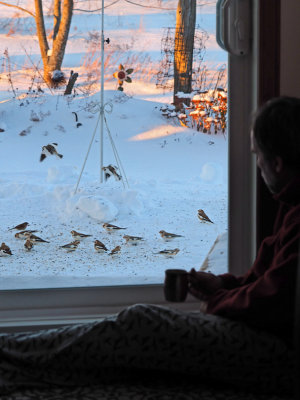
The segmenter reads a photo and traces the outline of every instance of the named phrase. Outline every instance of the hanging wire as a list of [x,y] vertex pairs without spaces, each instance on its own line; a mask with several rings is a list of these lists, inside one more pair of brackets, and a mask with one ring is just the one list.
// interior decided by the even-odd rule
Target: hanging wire
[[[130,4],[145,8],[154,9],[164,10],[169,11],[174,11],[177,9],[176,7],[172,8],[161,7],[157,6],[146,5],[134,2],[135,1],[127,0],[123,0],[126,2]],[[73,11],[90,12],[90,13],[103,10],[102,9],[102,8],[95,9],[93,10],[89,10],[74,8]],[[216,1],[211,1],[213,2],[202,3],[195,5],[198,7],[202,7],[208,5],[215,5],[216,3]],[[106,8],[107,8],[117,3],[122,0],[117,0],[113,2],[106,6],[103,7]]]
[[[122,178],[124,176],[127,186],[128,190],[129,189],[129,185],[125,171],[122,164],[121,160],[119,156],[115,145],[110,131],[108,125],[107,120],[104,113],[104,119],[106,127],[111,144],[118,167],[121,172],[122,176],[121,174]],[[125,189],[125,185],[123,179],[122,180],[122,181],[124,189]]]
[[103,147],[103,127],[104,109],[105,105],[104,104],[104,42],[105,44],[104,35],[104,0],[102,0],[101,24],[101,88],[100,93],[101,103],[100,114],[101,112],[100,127],[100,172],[99,170],[100,176],[100,183],[103,183],[103,158],[104,152]]
[[101,114],[99,113],[98,119],[92,136],[88,149],[80,174],[74,191],[74,196],[77,192],[77,191],[82,175],[83,171],[85,167],[86,163],[91,147],[94,140],[97,129],[99,123],[100,117]]
[[145,8],[158,9],[162,10],[166,10],[171,11],[176,10],[176,8],[167,8],[156,6],[149,6],[151,5],[147,6],[142,4],[127,0],[124,0],[125,2],[138,6]]
[[[165,8],[157,6],[145,5],[138,3],[135,2],[131,0],[124,0],[125,2],[138,6],[145,8],[157,9],[166,10],[170,10],[170,11],[178,9],[176,7],[174,8]],[[216,4],[216,1],[212,1],[214,2],[202,3],[195,5],[198,7],[203,7],[201,6]]]
[[[125,171],[120,158],[116,147],[114,142],[105,116],[105,112],[111,114],[113,110],[113,106],[111,102],[106,102],[103,107],[103,116],[108,135],[112,148],[118,168],[121,172],[123,178],[124,177],[128,189],[129,189],[129,185]],[[90,112],[99,113],[95,128],[90,142],[88,148],[80,174],[74,191],[74,195],[77,193],[78,187],[89,155],[97,130],[101,115],[101,106],[98,104],[94,104],[90,110]],[[126,188],[124,182],[122,178],[122,183],[125,190]]]
[[[73,8],[73,11],[91,12],[102,11],[102,7],[97,9],[92,10],[88,10],[84,9]],[[103,7],[104,9],[107,8],[108,8],[113,5],[117,3],[122,0],[115,0],[115,1]]]

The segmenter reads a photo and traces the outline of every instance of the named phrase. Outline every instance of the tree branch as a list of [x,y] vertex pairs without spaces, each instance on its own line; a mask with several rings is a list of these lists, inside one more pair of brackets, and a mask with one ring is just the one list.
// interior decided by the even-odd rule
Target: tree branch
[[36,16],[35,18],[36,22],[37,34],[39,42],[40,49],[44,65],[44,68],[46,64],[47,66],[47,60],[48,54],[47,54],[49,47],[46,35],[46,33],[44,21],[43,8],[42,0],[35,0],[35,4]]
[[2,4],[6,6],[16,8],[24,12],[29,14],[30,15],[35,18],[35,15],[31,12],[28,10],[23,8],[16,5],[12,5],[2,1],[0,1],[0,4]]
[[51,57],[50,62],[51,66],[55,66],[55,69],[60,69],[61,64],[64,56],[65,48],[67,43],[73,12],[73,0],[63,0],[63,7],[61,16],[61,20],[58,32],[56,37],[53,43],[53,57]]
[[61,0],[55,0],[54,3],[54,19],[53,36],[53,41],[55,40],[58,32],[61,21]]

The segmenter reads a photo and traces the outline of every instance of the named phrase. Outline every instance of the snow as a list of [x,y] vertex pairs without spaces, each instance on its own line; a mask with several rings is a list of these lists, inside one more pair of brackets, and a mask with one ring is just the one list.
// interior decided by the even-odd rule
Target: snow
[[[1,290],[5,288],[117,284],[162,283],[166,268],[200,268],[216,238],[227,231],[227,137],[221,133],[209,135],[181,126],[172,105],[172,94],[156,88],[155,83],[140,80],[132,73],[132,83],[124,83],[124,93],[117,91],[117,80],[105,82],[105,116],[103,142],[104,165],[117,165],[116,152],[121,163],[120,167],[121,181],[117,181],[112,177],[100,184],[100,126],[98,122],[100,105],[99,84],[93,92],[79,80],[80,85],[75,96],[63,96],[63,88],[50,91],[43,86],[43,93],[28,91],[28,82],[22,78],[24,72],[21,67],[14,77],[18,90],[15,99],[7,80],[0,78],[0,135],[0,203],[1,209],[0,242],[4,242],[11,248],[13,256],[0,258]],[[71,32],[75,47],[69,47],[65,63],[80,71],[81,56],[75,54],[77,50],[84,51],[81,33],[92,27],[81,22],[77,14],[76,31]],[[35,245],[32,251],[26,253],[23,240],[14,238],[15,231],[7,230],[24,221],[30,222],[28,229],[37,230],[36,235],[50,242]],[[143,17],[144,34],[139,33],[139,51],[148,45],[142,38],[147,36],[147,26],[157,38],[161,29],[158,22],[160,17],[163,24],[174,20],[174,12],[169,12],[157,18]],[[116,8],[107,9],[108,18],[115,22],[109,28],[117,32],[121,23],[131,21],[131,35],[140,19],[132,5],[127,15],[117,14]],[[81,242],[76,251],[69,253],[62,251],[61,246],[72,241],[71,230],[93,235]],[[0,29],[0,35],[14,57],[23,57],[18,37],[6,37]],[[97,239],[102,241],[110,251],[117,245],[121,245],[121,253],[115,256],[94,252],[93,243]],[[57,150],[64,157],[47,156],[43,162],[39,162],[42,146],[57,142]],[[221,273],[226,271],[226,241],[223,240],[223,259],[209,266],[212,272]],[[161,229],[184,236],[166,244],[158,233]],[[156,253],[164,249],[177,248],[181,250],[176,256],[167,259]],[[102,226],[105,221],[127,229],[108,234]],[[144,241],[134,246],[126,243],[123,234],[143,237]],[[214,224],[200,222],[196,212],[201,207]],[[164,105],[175,115],[171,118],[164,117],[161,110]],[[151,36],[151,44],[159,53],[161,42]],[[34,40],[30,35],[25,39],[34,48]]]
[[[94,219],[101,222],[106,221],[110,221],[114,219],[118,214],[118,209],[113,203],[106,199],[100,196],[88,195],[90,196],[81,196],[78,200],[75,205],[75,209],[77,209]],[[71,209],[71,214],[74,213],[74,209]]]
[[224,169],[222,165],[218,163],[208,162],[202,166],[200,176],[203,181],[207,183],[210,183],[214,185],[218,184],[222,184],[226,178],[225,176],[224,178],[223,171]]

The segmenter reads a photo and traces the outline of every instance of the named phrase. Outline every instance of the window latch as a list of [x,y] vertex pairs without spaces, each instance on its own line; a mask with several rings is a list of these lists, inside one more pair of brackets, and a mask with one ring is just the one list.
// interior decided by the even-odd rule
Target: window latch
[[250,0],[218,0],[216,7],[216,39],[219,46],[230,54],[240,56],[246,55],[249,51],[251,43],[251,9]]

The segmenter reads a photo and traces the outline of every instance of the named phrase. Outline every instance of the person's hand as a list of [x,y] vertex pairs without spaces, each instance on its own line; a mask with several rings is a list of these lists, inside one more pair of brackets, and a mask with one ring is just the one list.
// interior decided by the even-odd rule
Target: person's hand
[[197,271],[194,269],[190,269],[192,270],[188,273],[189,291],[193,296],[199,299],[204,301],[208,300],[209,296],[211,295],[223,287],[223,283],[222,278],[218,276],[211,273],[201,271]]

